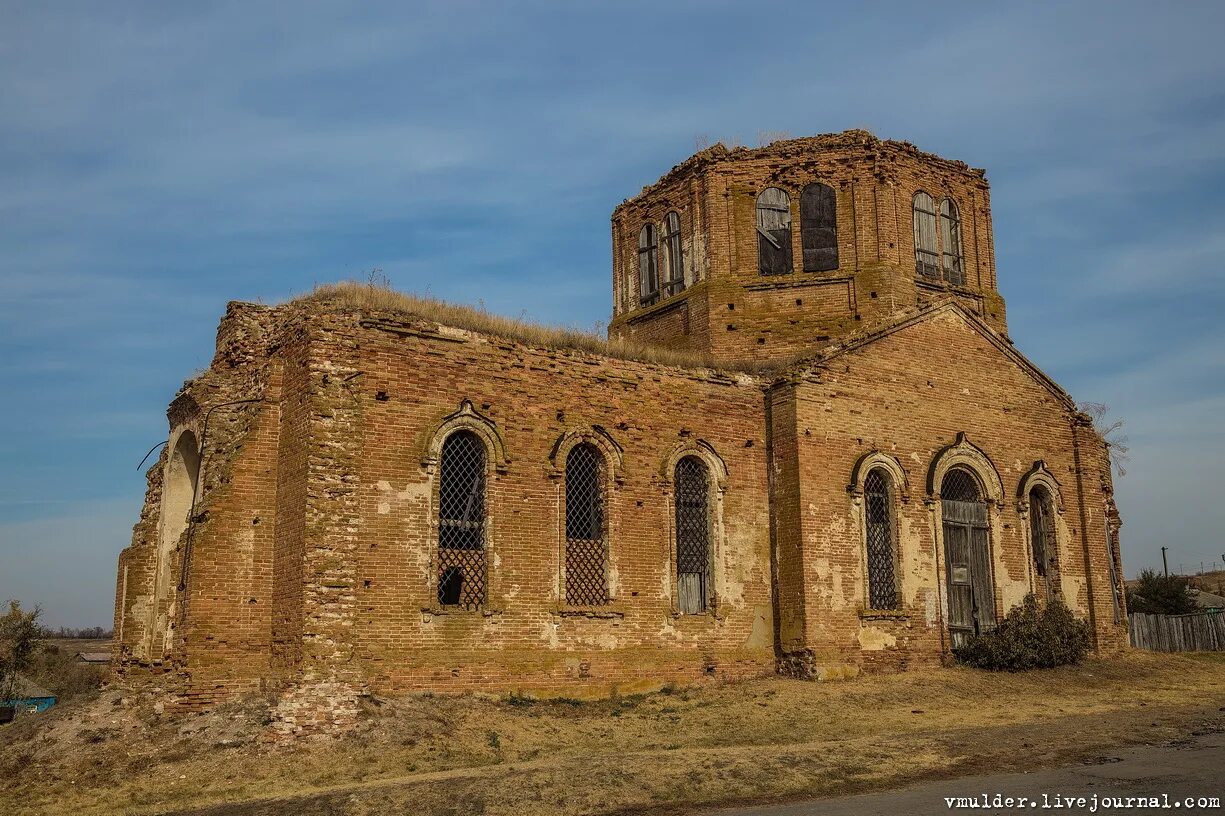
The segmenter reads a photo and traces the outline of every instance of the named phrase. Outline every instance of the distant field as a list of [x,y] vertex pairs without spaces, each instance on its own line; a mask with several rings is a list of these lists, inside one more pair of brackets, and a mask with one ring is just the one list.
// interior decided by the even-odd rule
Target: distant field
[[79,652],[109,652],[111,647],[111,639],[84,639],[46,638],[43,643],[53,646],[70,655],[74,655]]
[[990,771],[1026,770],[1106,756],[1123,745],[1181,739],[1193,731],[1225,729],[1225,654],[1165,655],[1138,652],[1077,667],[1017,674],[990,674],[959,667],[823,683],[772,678],[594,702],[532,700],[517,698],[417,696],[369,701],[357,732],[345,737],[273,748],[263,741],[270,718],[269,699],[250,698],[207,715],[158,716],[157,697],[125,700],[109,690],[0,729],[0,800],[11,814],[163,814],[227,804],[209,816],[352,814],[539,814],[674,812],[688,806],[807,797],[899,786],[912,781]]

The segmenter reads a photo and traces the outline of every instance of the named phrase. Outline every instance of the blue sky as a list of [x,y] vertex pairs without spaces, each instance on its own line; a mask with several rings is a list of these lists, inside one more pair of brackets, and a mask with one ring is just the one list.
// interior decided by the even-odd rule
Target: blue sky
[[699,139],[756,144],[762,133],[809,134],[861,127],[989,170],[1001,287],[1017,345],[1080,400],[1104,401],[1126,422],[1132,450],[1128,475],[1117,480],[1127,574],[1158,564],[1163,543],[1174,566],[1222,559],[1225,473],[1225,228],[1225,5],[1217,3],[817,4],[672,3],[366,4],[257,4],[5,3],[0,3],[0,399],[0,598],[43,604],[50,625],[110,625],[115,558],[129,537],[145,485],[136,461],[166,433],[165,406],[183,380],[210,361],[215,325],[228,299],[278,301],[315,285],[382,269],[397,286],[552,323],[589,327],[609,317],[609,211],[692,152]]

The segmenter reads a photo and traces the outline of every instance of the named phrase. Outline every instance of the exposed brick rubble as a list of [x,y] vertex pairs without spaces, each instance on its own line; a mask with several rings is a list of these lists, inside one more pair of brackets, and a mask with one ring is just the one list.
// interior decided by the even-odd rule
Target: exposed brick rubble
[[[615,313],[611,333],[708,354],[720,369],[669,366],[516,341],[324,296],[271,307],[232,302],[222,320],[211,367],[186,383],[168,410],[171,442],[149,472],[149,489],[131,545],[120,554],[116,609],[117,671],[124,683],[159,685],[183,706],[206,707],[243,691],[278,694],[276,731],[284,736],[323,731],[354,721],[360,694],[424,690],[596,695],[777,672],[829,679],[941,661],[950,653],[937,475],[951,461],[979,466],[989,502],[991,570],[998,616],[1033,589],[1059,595],[1092,624],[1099,651],[1122,649],[1127,640],[1113,590],[1107,543],[1117,541],[1107,448],[1068,396],[1012,348],[997,287],[984,173],[857,130],[750,150],[706,149],[613,213]],[[479,428],[487,441],[487,602],[471,611],[439,606],[436,574],[438,447],[449,428]],[[593,439],[609,451],[607,607],[568,608],[562,592],[564,450],[576,439]],[[817,178],[836,188],[840,268],[763,279],[756,269],[755,193],[772,184],[795,190]],[[712,604],[704,615],[678,612],[671,474],[678,456],[699,450],[718,466],[713,515]],[[909,199],[919,187],[960,200],[967,284],[953,287],[916,279]],[[899,474],[893,510],[900,605],[884,612],[867,606],[862,469],[879,461]],[[643,309],[635,299],[637,234],[644,219],[659,221],[672,209],[681,213],[690,284],[683,292]],[[1024,487],[1036,477],[1056,491],[1056,573],[1035,574]],[[181,439],[203,439],[208,418],[193,520],[180,534],[160,510],[166,491],[182,491]]]

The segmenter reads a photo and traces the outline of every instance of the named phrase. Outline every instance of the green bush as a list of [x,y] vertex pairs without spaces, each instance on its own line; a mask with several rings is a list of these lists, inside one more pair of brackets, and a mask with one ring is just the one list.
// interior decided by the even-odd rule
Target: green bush
[[1189,580],[1177,575],[1169,576],[1147,569],[1141,572],[1134,586],[1127,591],[1127,606],[1129,611],[1152,614],[1186,614],[1195,612],[1198,608],[1190,592]]
[[1090,628],[1086,622],[1076,619],[1061,599],[1054,599],[1041,609],[1032,592],[993,629],[973,637],[962,647],[953,650],[958,662],[972,667],[996,671],[1021,671],[1036,668],[1045,668],[1078,663],[1085,657],[1091,646]]

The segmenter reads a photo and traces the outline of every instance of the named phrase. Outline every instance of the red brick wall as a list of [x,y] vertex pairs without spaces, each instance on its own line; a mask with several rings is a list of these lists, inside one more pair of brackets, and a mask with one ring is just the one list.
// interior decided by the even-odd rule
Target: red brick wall
[[[1082,496],[1089,522],[1080,519],[1082,480],[1101,487],[1100,441],[1079,438],[1077,413],[951,309],[816,366],[794,390],[800,489],[802,570],[781,574],[780,598],[801,596],[806,628],[802,639],[807,659],[820,671],[868,660],[901,667],[918,658],[939,656],[944,640],[944,560],[934,537],[939,509],[925,485],[935,455],[962,434],[989,457],[1003,485],[1003,498],[991,515],[997,615],[1001,616],[1035,587],[1032,559],[1018,507],[1018,485],[1037,460],[1043,460],[1058,481],[1063,502],[1057,521],[1062,594],[1081,617],[1095,616],[1101,648],[1113,650],[1124,635],[1113,623],[1105,557],[1104,492],[1089,488]],[[878,450],[900,462],[909,484],[909,500],[896,502],[900,533],[903,616],[860,618],[867,608],[865,562],[861,514],[847,488],[857,459]],[[794,386],[782,385],[775,391],[784,399]],[[784,651],[796,650],[795,640],[783,638]],[[779,541],[780,564],[787,553]]]
[[[671,206],[683,189],[701,217],[685,220],[685,230],[694,229],[693,254],[704,253],[708,282],[703,300],[708,319],[705,337],[695,336],[698,312],[692,312],[688,336],[677,336],[677,327],[658,306],[638,309],[622,301],[614,311],[611,333],[710,353],[718,361],[785,360],[940,297],[956,296],[998,330],[1006,331],[1004,304],[997,291],[991,236],[989,190],[982,171],[919,151],[905,143],[878,140],[862,130],[786,141],[753,150],[713,148],[690,159],[614,212],[614,266],[617,285],[637,286],[637,230]],[[916,280],[911,201],[919,189],[957,202],[961,217],[966,286]],[[833,187],[837,198],[839,268],[824,272],[803,272],[800,206],[800,191],[814,181]],[[791,201],[793,273],[763,277],[758,268],[756,198],[768,186],[786,190]]]
[[[365,373],[355,387],[365,442],[354,477],[362,495],[354,553],[359,612],[355,627],[358,660],[373,686],[385,689],[434,688],[559,689],[599,693],[677,680],[767,672],[773,663],[764,428],[760,408],[761,393],[754,383],[570,352],[549,351],[467,335],[444,341],[368,328],[351,335],[361,352],[355,365]],[[510,461],[489,483],[489,598],[485,612],[433,611],[437,606],[430,556],[435,540],[431,525],[432,479],[422,460],[438,422],[457,411],[463,398],[495,425]],[[608,507],[614,616],[567,614],[560,609],[560,478],[551,473],[550,453],[565,432],[600,426],[622,450],[622,480],[611,490]],[[673,615],[669,493],[662,478],[665,459],[680,445],[699,439],[711,444],[729,471],[722,515],[726,534],[716,553],[717,615]]]

